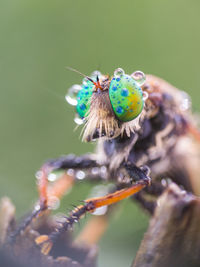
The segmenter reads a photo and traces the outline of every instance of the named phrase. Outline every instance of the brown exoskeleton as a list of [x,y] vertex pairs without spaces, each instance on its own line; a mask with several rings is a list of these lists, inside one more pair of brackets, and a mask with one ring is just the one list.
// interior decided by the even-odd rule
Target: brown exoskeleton
[[[49,235],[40,235],[35,242],[40,245],[43,254],[48,254],[57,238],[77,221],[87,212],[94,212],[97,208],[115,203],[125,198],[133,195],[144,207],[152,213],[156,204],[147,200],[146,195],[149,194],[157,196],[163,192],[165,182],[164,178],[169,178],[189,191],[199,194],[200,190],[197,182],[195,169],[199,168],[199,157],[197,149],[193,149],[195,140],[200,141],[200,135],[195,125],[195,121],[190,111],[190,99],[186,93],[177,89],[163,80],[151,75],[144,76],[143,72],[136,72],[127,76],[122,69],[117,69],[112,77],[97,72],[90,77],[85,76],[82,86],[73,86],[67,98],[70,103],[75,104],[79,117],[75,119],[79,123],[85,123],[83,137],[84,141],[92,141],[97,140],[97,148],[95,154],[79,156],[69,155],[48,161],[40,168],[38,185],[40,196],[40,208],[35,210],[32,215],[15,234],[16,235],[24,228],[41,212],[49,208],[49,203],[51,196],[61,197],[65,191],[76,179],[76,175],[70,175],[67,171],[52,187],[48,187],[48,174],[58,169],[74,171],[84,170],[88,179],[111,180],[116,182],[118,190],[102,197],[93,198],[85,200],[83,204],[74,209],[59,227]],[[71,97],[74,93],[78,93],[76,100]],[[98,231],[102,231],[97,228],[95,235],[99,236]],[[189,167],[192,160],[193,168]]]

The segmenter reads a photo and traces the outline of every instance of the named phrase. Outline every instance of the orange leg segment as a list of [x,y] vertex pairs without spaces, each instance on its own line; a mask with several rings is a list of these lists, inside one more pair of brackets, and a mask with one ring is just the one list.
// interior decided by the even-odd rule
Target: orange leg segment
[[48,179],[48,172],[44,166],[43,169],[42,167],[39,173],[40,173],[39,176],[40,174],[38,185],[39,196],[40,202],[40,207],[48,208],[47,207],[47,199],[48,201],[47,195]]
[[147,181],[143,181],[139,182],[135,185],[131,186],[130,188],[126,188],[115,192],[107,195],[103,197],[94,198],[86,200],[85,203],[91,203],[94,205],[94,209],[104,206],[110,205],[120,201],[138,192],[143,189],[147,185]]
[[48,236],[46,235],[42,235],[37,238],[36,239],[36,243],[41,246],[41,250],[43,254],[47,255],[50,251],[52,247],[54,242],[63,232],[68,230],[68,228],[73,226],[73,224],[79,220],[82,216],[88,212],[90,213],[94,211],[96,209],[100,207],[110,205],[120,201],[138,192],[148,185],[150,184],[150,179],[144,179],[146,180],[142,180],[128,188],[123,189],[107,195],[103,197],[93,198],[84,201],[86,203],[77,207],[71,212],[70,216],[66,218],[66,220],[62,225],[61,227],[57,229]]
[[49,207],[51,207],[51,199],[56,198],[61,199],[64,195],[72,186],[74,182],[74,177],[69,175],[65,173],[56,181],[50,186],[48,186],[48,175],[50,172],[50,170],[46,169],[45,166],[41,169],[40,180],[39,178],[38,189],[39,193],[40,205],[41,208],[46,209]]

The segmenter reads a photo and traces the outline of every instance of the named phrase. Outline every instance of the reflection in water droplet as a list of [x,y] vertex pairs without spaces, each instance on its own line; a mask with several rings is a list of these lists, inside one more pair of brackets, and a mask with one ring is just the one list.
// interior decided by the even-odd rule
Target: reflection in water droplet
[[114,77],[119,77],[125,74],[124,70],[121,68],[117,68],[114,72]]
[[139,86],[141,86],[145,83],[146,79],[146,78],[145,74],[141,71],[135,71],[135,72],[131,74],[131,77],[137,82]]
[[84,172],[80,170],[76,172],[76,178],[80,180],[84,179],[85,177],[85,172]]
[[182,101],[180,105],[180,109],[183,111],[185,111],[191,108],[191,100],[190,96],[185,92],[183,91],[179,92],[181,93]]
[[81,85],[76,84],[74,85],[73,86],[69,88],[68,92],[65,97],[66,101],[71,105],[76,106],[77,104],[77,96],[78,92],[82,89]]
[[84,123],[84,119],[80,118],[80,117],[77,113],[74,118],[74,122],[78,125],[82,125]]

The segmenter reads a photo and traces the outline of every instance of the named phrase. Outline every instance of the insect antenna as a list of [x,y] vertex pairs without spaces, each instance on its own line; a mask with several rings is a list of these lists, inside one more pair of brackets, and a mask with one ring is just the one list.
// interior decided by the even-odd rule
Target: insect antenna
[[69,70],[77,73],[84,77],[95,85],[95,88],[98,89],[98,88],[102,90],[103,89],[100,84],[98,75],[97,78],[98,78],[97,82],[94,81],[88,76],[75,69],[71,67],[67,66],[66,68]]
[[84,77],[90,81],[95,85],[96,84],[90,77],[75,69],[71,67],[67,66],[66,68],[69,70],[77,73]]

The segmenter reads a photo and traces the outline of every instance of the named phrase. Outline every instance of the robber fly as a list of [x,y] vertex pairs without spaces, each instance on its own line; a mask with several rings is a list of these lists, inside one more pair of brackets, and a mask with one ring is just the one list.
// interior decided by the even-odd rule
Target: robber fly
[[114,181],[117,186],[117,190],[102,197],[97,197],[85,200],[83,204],[75,208],[58,228],[49,235],[41,235],[36,239],[36,243],[41,246],[42,253],[48,254],[57,238],[65,232],[86,213],[94,212],[97,208],[115,203],[127,197],[135,195],[136,199],[152,213],[155,206],[155,202],[150,203],[146,198],[146,194],[157,195],[162,193],[165,183],[164,178],[169,178],[189,191],[199,193],[195,177],[195,166],[191,169],[190,162],[197,162],[196,168],[199,168],[199,156],[194,148],[194,141],[200,141],[200,135],[196,127],[196,123],[190,111],[190,98],[186,93],[177,89],[163,80],[152,75],[145,75],[140,70],[127,75],[122,68],[117,68],[112,76],[104,75],[96,70],[90,77],[85,75],[81,85],[75,85],[70,88],[66,98],[69,103],[76,106],[76,123],[83,124],[83,142],[97,141],[96,153],[81,156],[69,155],[48,161],[40,168],[38,185],[40,197],[40,206],[24,224],[23,229],[41,212],[49,208],[49,200],[52,194],[61,197],[64,193],[65,189],[76,180],[76,175],[65,174],[52,188],[48,189],[48,174],[56,170],[83,170],[86,174],[85,179],[97,179],[107,181]]

